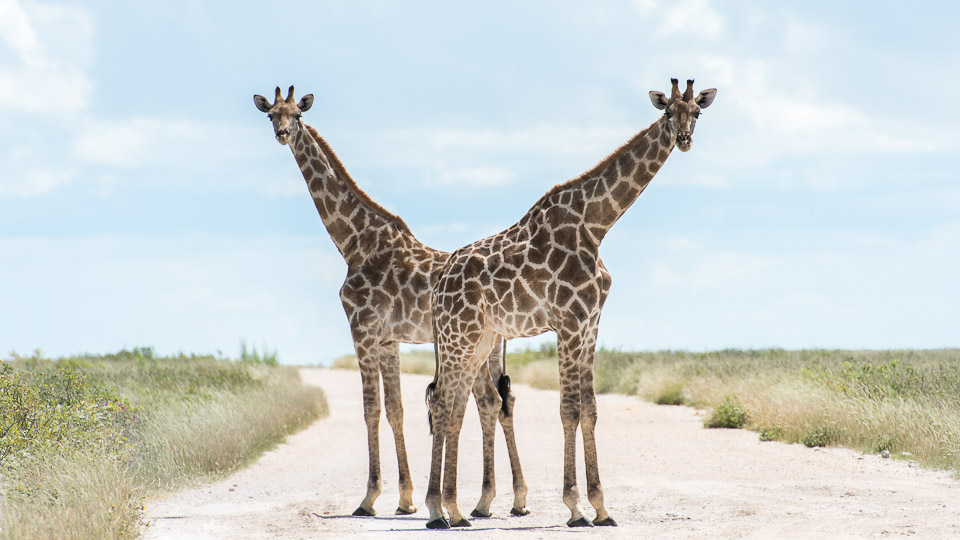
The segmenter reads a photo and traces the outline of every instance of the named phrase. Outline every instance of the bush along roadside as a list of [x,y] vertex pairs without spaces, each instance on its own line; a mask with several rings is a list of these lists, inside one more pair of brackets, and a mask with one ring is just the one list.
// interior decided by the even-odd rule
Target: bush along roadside
[[276,366],[275,354],[262,356],[244,349],[240,362],[209,356],[156,356],[151,348],[140,348],[107,355],[88,355],[49,360],[38,351],[28,357],[14,355],[0,365],[0,538],[128,538],[138,535],[140,515],[148,496],[202,479],[223,475],[247,463],[292,432],[301,429],[326,412],[326,402],[319,389],[303,386],[294,368]]

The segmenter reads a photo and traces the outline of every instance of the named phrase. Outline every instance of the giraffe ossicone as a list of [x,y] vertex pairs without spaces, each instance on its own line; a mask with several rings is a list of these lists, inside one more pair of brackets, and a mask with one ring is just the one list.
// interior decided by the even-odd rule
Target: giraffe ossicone
[[[290,148],[305,180],[319,215],[333,242],[347,263],[347,275],[340,290],[340,298],[349,323],[362,377],[364,418],[367,430],[369,469],[366,495],[353,515],[375,516],[374,504],[382,489],[379,443],[379,425],[381,410],[380,386],[382,378],[384,410],[393,432],[398,461],[400,497],[397,514],[416,513],[403,429],[403,411],[401,397],[399,343],[427,343],[433,340],[432,317],[430,299],[436,278],[450,254],[429,247],[418,241],[404,221],[375,202],[359,188],[325,140],[311,127],[302,121],[301,115],[312,107],[314,99],[310,93],[296,102],[292,85],[284,99],[278,86],[273,103],[263,96],[254,95],[254,104],[271,119],[277,141]],[[487,358],[488,366],[484,377],[477,377],[472,390],[478,404],[483,432],[484,470],[482,494],[475,511],[479,515],[490,515],[489,506],[495,494],[494,459],[494,439],[498,418],[506,436],[513,479],[514,511],[526,513],[526,489],[516,447],[512,416],[501,405],[514,402],[512,394],[500,396],[496,385],[506,376],[500,351],[493,350]]]
[[[426,501],[429,528],[469,524],[457,507],[457,465],[459,433],[469,389],[483,365],[483,360],[499,340],[534,336],[551,330],[557,333],[561,394],[560,414],[564,433],[563,501],[571,511],[568,526],[617,525],[606,509],[600,480],[595,435],[597,416],[593,368],[599,318],[612,282],[597,252],[605,234],[643,192],[675,147],[689,151],[699,111],[711,105],[717,90],[709,88],[694,96],[692,79],[682,94],[674,78],[670,98],[657,90],[649,93],[653,106],[665,113],[585,174],[549,190],[517,223],[502,232],[463,247],[452,254],[436,282],[433,307],[438,368],[427,399],[434,425],[431,465]],[[592,523],[583,516],[576,477],[576,428],[582,432],[588,499],[597,512]]]

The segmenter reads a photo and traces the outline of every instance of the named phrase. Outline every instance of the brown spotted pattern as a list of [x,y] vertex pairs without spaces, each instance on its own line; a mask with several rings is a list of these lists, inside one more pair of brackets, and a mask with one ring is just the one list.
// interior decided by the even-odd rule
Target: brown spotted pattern
[[[585,174],[550,190],[514,225],[500,233],[461,248],[450,256],[436,285],[433,306],[438,360],[435,388],[429,402],[435,425],[430,475],[426,503],[430,512],[429,527],[469,525],[457,507],[456,488],[458,440],[466,399],[484,359],[499,340],[538,335],[551,330],[557,333],[561,392],[560,414],[565,437],[564,450],[563,500],[572,512],[568,525],[589,525],[580,506],[576,478],[576,431],[579,425],[583,439],[588,499],[596,511],[595,525],[616,525],[604,506],[594,437],[597,414],[593,380],[594,353],[600,315],[612,281],[597,252],[604,235],[641,194],[680,140],[690,143],[693,127],[690,121],[712,102],[715,89],[704,91],[696,98],[680,95],[674,79],[674,93],[668,101],[660,92],[650,93],[654,105],[666,113]],[[443,515],[444,507],[450,516],[447,522]]]
[[[427,247],[417,240],[403,220],[376,204],[354,182],[325,140],[311,127],[303,123],[299,116],[312,106],[313,95],[305,96],[295,105],[291,86],[287,98],[282,100],[279,87],[273,105],[261,96],[254,96],[256,106],[270,117],[279,143],[289,145],[305,180],[323,223],[349,268],[339,295],[349,323],[362,377],[364,416],[367,428],[369,456],[369,473],[366,495],[354,515],[375,515],[374,504],[381,491],[379,423],[381,413],[380,382],[382,378],[386,416],[393,431],[398,460],[400,500],[397,513],[411,513],[416,511],[412,496],[413,489],[404,440],[398,343],[425,343],[433,341],[431,298],[437,275],[450,254]],[[515,511],[526,513],[526,487],[517,455],[512,416],[500,414],[500,399],[495,386],[502,372],[501,351],[497,347],[488,354],[488,376],[476,378],[473,388],[481,417],[484,439],[484,458],[491,466],[484,468],[483,491],[476,513],[489,516],[489,505],[495,493],[493,462],[494,435],[498,416],[506,437],[513,475]]]

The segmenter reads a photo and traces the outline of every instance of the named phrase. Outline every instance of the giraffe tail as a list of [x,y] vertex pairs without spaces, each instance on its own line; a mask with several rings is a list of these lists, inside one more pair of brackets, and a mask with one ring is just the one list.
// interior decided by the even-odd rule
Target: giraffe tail
[[431,403],[436,386],[436,381],[432,381],[426,388],[425,398],[425,402],[427,409],[427,418],[429,430],[430,435],[433,435],[433,420],[431,407]]
[[425,402],[427,410],[427,418],[430,435],[433,435],[434,431],[433,426],[433,417],[431,404],[433,400],[433,396],[439,379],[439,350],[437,342],[437,329],[435,323],[433,329],[434,336],[435,364],[435,373],[434,380],[427,386],[425,394]]
[[511,397],[511,381],[509,376],[503,373],[498,380],[498,392],[502,400],[501,409],[506,418],[512,416]]
[[508,419],[512,414],[512,405],[513,399],[511,395],[511,382],[510,378],[506,373],[506,339],[502,339],[501,344],[501,362],[502,364],[501,375],[498,381],[497,387],[501,400],[501,411]]

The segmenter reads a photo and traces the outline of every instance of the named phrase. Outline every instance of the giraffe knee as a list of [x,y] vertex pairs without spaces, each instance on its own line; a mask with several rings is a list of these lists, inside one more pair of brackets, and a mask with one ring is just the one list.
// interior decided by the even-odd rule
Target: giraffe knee
[[573,404],[561,403],[560,413],[562,421],[565,427],[571,425],[576,426],[580,421],[580,415],[581,413],[579,404]]
[[368,422],[372,420],[378,420],[380,416],[381,412],[381,407],[379,399],[375,400],[364,399],[364,417]]
[[495,393],[489,392],[480,396],[478,406],[484,415],[496,416],[498,411],[501,409],[501,399],[499,395]]
[[398,426],[402,426],[404,413],[402,403],[398,400],[387,403],[386,414],[388,422],[392,427],[397,428]]
[[589,410],[580,413],[580,420],[581,424],[585,427],[592,427],[596,425],[598,417],[597,410]]

